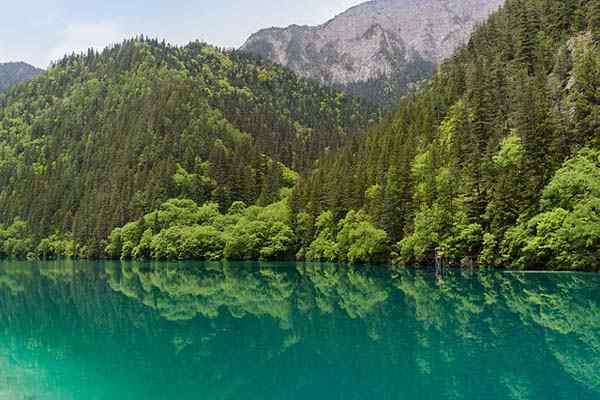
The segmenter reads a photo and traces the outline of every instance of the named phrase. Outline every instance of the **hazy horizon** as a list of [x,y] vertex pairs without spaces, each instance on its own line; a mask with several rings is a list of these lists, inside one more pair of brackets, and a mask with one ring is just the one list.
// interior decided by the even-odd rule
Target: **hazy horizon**
[[109,45],[140,34],[165,40],[171,43],[180,45],[195,40],[200,40],[220,47],[237,48],[253,33],[264,28],[294,24],[316,25],[324,22],[352,6],[364,2],[359,0],[308,0],[301,2],[285,0],[230,1],[226,4],[205,0],[168,2],[157,0],[135,0],[125,2],[114,0],[84,4],[74,0],[24,1],[5,5],[0,21],[0,63],[22,61],[44,69],[52,62],[69,53],[84,51],[89,48],[101,49]]

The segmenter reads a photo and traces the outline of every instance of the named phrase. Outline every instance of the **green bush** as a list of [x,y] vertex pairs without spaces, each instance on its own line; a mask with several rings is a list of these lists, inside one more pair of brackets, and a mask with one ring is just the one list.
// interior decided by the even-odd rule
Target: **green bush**
[[600,270],[600,150],[583,149],[576,156],[564,163],[544,190],[540,205],[540,213],[530,219],[507,231],[502,246],[502,254],[505,264],[518,268],[559,269],[583,269]]

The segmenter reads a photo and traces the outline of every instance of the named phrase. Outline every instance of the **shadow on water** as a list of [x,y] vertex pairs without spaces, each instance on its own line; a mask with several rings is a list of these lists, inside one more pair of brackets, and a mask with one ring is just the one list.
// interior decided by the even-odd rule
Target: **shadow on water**
[[390,399],[394,398],[447,399],[598,399],[600,391],[600,276],[581,274],[533,274],[447,270],[429,271],[368,266],[298,263],[166,263],[76,262],[67,261],[47,263],[0,262],[0,399],[176,399],[198,398],[223,399]]

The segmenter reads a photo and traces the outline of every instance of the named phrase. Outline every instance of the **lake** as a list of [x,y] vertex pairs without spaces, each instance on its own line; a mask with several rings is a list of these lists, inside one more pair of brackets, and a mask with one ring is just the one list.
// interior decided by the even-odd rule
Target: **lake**
[[369,266],[348,266],[296,263],[176,263],[62,262],[37,263],[0,261],[0,399],[40,400],[153,399],[511,399],[600,399],[600,275],[416,270]]

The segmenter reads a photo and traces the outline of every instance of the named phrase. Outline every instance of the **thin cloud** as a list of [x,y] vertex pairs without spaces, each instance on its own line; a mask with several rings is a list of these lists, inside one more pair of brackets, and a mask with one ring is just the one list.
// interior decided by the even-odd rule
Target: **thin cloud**
[[125,28],[124,25],[116,21],[104,21],[95,23],[75,23],[69,24],[59,36],[58,43],[48,52],[48,58],[55,61],[67,54],[84,52],[91,48],[101,50],[110,44],[119,42],[125,38],[134,35]]

